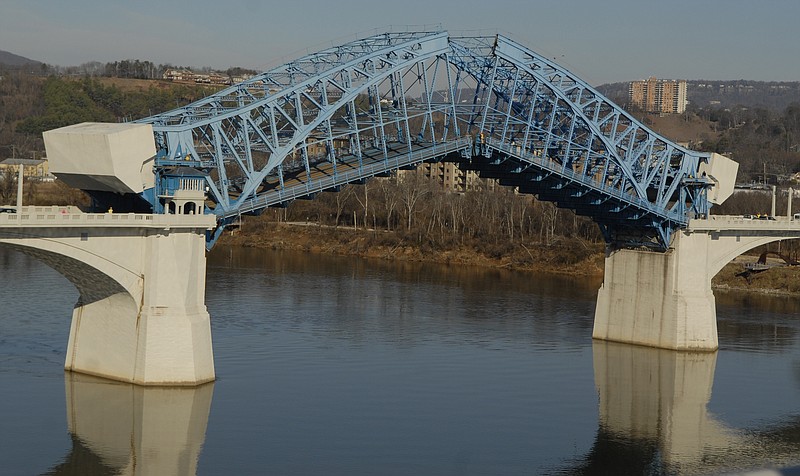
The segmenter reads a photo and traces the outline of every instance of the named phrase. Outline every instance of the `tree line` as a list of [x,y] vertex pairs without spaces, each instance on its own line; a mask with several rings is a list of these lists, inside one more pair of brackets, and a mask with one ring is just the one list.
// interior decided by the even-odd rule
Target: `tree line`
[[304,223],[329,227],[347,227],[373,231],[399,243],[408,243],[427,251],[439,251],[468,248],[492,258],[497,258],[522,253],[531,246],[562,247],[557,245],[566,245],[575,254],[566,261],[582,259],[589,253],[598,251],[596,247],[588,247],[589,243],[599,244],[602,240],[598,227],[591,220],[574,214],[571,210],[561,209],[549,202],[538,201],[531,195],[516,193],[514,189],[497,185],[493,187],[484,180],[484,188],[458,193],[444,190],[438,183],[418,171],[400,171],[387,178],[373,178],[362,184],[346,185],[337,192],[323,192],[312,200],[295,201],[285,208],[270,209],[260,216],[246,220],[243,226],[253,233],[275,221]]
[[165,72],[171,69],[182,69],[205,73],[214,72],[224,73],[230,77],[246,74],[257,74],[256,70],[239,67],[231,67],[223,71],[218,71],[208,66],[196,67],[176,65],[169,63],[163,63],[157,64],[149,60],[131,59],[124,59],[105,63],[97,61],[86,62],[76,66],[63,66],[40,63],[33,67],[22,68],[0,64],[0,70],[10,71],[23,71],[29,74],[42,77],[55,76],[82,77],[104,77],[151,80],[163,78]]
[[767,183],[777,184],[787,182],[792,179],[791,175],[800,171],[800,99],[788,105],[780,112],[763,108],[749,108],[741,106],[723,109],[707,108],[696,109],[693,113],[712,124],[719,133],[717,137],[709,138],[698,145],[698,150],[716,152],[726,155],[739,163],[739,181],[763,181],[765,173]]

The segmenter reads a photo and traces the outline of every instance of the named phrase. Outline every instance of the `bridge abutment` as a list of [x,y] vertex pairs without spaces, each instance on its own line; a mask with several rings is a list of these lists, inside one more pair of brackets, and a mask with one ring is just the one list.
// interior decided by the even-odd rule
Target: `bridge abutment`
[[709,269],[707,252],[710,235],[705,233],[693,234],[678,233],[675,237],[673,247],[665,253],[623,249],[608,252],[605,261],[605,272],[604,281],[598,293],[593,334],[593,338],[678,350],[712,351],[718,349],[715,300],[711,287],[711,279],[718,270]]

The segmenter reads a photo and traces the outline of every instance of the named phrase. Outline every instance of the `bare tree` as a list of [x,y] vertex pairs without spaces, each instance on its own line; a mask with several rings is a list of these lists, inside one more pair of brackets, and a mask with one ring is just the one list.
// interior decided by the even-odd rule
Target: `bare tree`
[[354,195],[359,204],[363,209],[363,221],[365,230],[368,226],[368,216],[369,194],[369,181],[367,181],[362,185],[363,191],[363,200],[356,192]]
[[392,230],[392,218],[398,203],[398,180],[396,175],[386,179],[378,179],[378,184],[381,190],[387,230]]
[[339,191],[334,193],[336,209],[335,222],[335,226],[338,227],[339,225],[339,221],[346,203],[349,198],[353,195],[353,188],[349,185],[344,185]]
[[403,203],[407,221],[407,230],[411,231],[414,212],[419,202],[422,198],[430,193],[430,181],[426,178],[417,173],[404,173],[398,180],[398,189],[400,200]]

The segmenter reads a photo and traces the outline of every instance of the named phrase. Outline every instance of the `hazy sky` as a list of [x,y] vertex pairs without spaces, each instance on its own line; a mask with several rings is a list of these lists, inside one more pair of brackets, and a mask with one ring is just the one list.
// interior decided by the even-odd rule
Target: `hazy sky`
[[681,79],[734,79],[800,81],[800,0],[791,0],[521,0],[407,0],[396,2],[373,0],[287,0],[283,1],[231,0],[0,0],[0,49],[51,64],[76,65],[95,60],[103,62],[129,58],[182,65],[224,68],[236,65],[262,70],[312,51],[347,42],[353,38],[410,26],[440,27],[456,34],[475,29],[488,34],[504,33],[538,53],[552,58],[592,85],[650,77]]

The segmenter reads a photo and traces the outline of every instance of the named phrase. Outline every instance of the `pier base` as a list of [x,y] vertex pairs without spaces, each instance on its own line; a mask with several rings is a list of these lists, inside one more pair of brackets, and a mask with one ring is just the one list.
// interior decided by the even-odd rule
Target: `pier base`
[[670,349],[683,350],[712,351],[718,349],[715,300],[711,288],[711,279],[718,269],[708,263],[708,250],[710,238],[708,234],[686,234],[680,233],[675,236],[673,247],[665,253],[624,249],[611,251],[606,254],[604,282],[598,293],[593,334],[593,338]]

